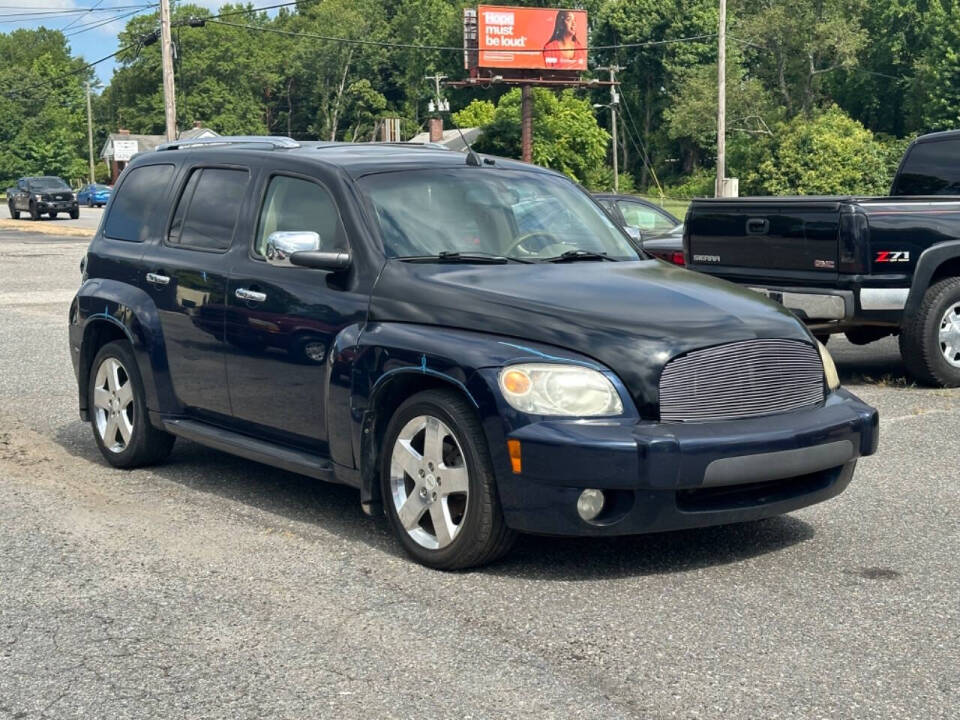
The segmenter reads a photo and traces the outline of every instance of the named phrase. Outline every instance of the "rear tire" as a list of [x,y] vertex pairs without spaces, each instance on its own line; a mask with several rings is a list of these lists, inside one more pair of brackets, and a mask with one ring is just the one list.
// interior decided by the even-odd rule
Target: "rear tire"
[[134,468],[159,463],[168,456],[175,442],[175,437],[152,426],[147,411],[143,383],[136,360],[129,343],[125,341],[113,341],[103,346],[96,355],[91,367],[88,385],[88,406],[93,434],[101,453],[108,463],[119,468]]
[[479,566],[490,562],[508,552],[517,534],[507,526],[503,517],[486,439],[473,408],[456,392],[449,390],[428,390],[410,397],[395,412],[388,425],[380,455],[381,490],[386,514],[395,534],[408,554],[422,564],[433,568],[449,570]]
[[916,316],[907,319],[901,331],[899,342],[902,359],[910,375],[923,384],[942,387],[960,387],[960,278],[953,277],[942,280],[928,288]]

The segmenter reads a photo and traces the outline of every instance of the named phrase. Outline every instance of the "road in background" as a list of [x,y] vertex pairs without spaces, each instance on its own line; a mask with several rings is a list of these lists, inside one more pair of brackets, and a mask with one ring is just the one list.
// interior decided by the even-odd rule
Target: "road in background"
[[68,214],[60,213],[56,219],[52,219],[45,215],[36,221],[32,221],[27,213],[21,213],[19,221],[11,219],[6,209],[0,210],[0,230],[53,234],[65,230],[68,235],[83,234],[92,237],[99,225],[103,212],[103,208],[91,208],[81,205],[79,212],[79,216],[76,220],[70,219]]
[[0,232],[0,700],[0,718],[530,718],[948,718],[960,707],[960,586],[958,498],[960,391],[919,389],[906,382],[893,339],[859,349],[836,337],[830,343],[846,385],[882,410],[881,452],[861,462],[851,488],[835,500],[780,518],[720,528],[603,540],[523,537],[507,558],[478,572],[440,573],[415,565],[400,552],[383,519],[362,516],[356,491],[276,470],[179,440],[167,465],[127,473],[102,462],[88,427],[79,421],[66,329],[68,303],[76,288],[86,240]]

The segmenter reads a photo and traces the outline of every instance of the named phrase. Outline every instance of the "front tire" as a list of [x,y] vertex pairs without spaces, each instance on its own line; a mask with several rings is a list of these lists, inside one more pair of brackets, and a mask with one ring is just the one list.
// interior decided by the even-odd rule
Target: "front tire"
[[20,210],[15,209],[14,205],[11,200],[8,204],[8,208],[11,218],[15,220],[20,220]]
[[40,220],[40,213],[36,205],[31,203],[29,207],[29,211],[30,217],[32,221],[36,221]]
[[79,215],[79,208],[75,208],[69,212],[69,215],[71,219],[78,219]]
[[58,213],[55,211],[49,211],[48,214],[49,218],[53,220],[57,218]]
[[941,281],[928,288],[916,315],[906,321],[900,333],[900,349],[902,358],[910,375],[920,382],[931,386],[950,387],[960,386],[960,278],[953,277]]
[[405,551],[420,563],[433,568],[449,570],[478,566],[492,561],[509,550],[516,536],[515,532],[506,526],[500,506],[492,464],[484,434],[472,407],[457,393],[450,390],[429,390],[414,395],[399,407],[389,422],[381,452],[380,466],[383,503],[391,526]]
[[115,341],[106,344],[98,352],[91,366],[88,387],[88,405],[94,437],[102,455],[111,465],[121,468],[132,468],[159,463],[169,455],[175,440],[174,436],[157,429],[150,424],[146,406],[143,382],[129,342]]

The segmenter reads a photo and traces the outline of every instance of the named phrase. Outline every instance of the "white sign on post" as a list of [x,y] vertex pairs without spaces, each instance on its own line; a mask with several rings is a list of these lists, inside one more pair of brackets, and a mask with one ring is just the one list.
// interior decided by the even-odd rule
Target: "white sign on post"
[[138,140],[113,140],[114,160],[120,162],[128,162],[139,150]]

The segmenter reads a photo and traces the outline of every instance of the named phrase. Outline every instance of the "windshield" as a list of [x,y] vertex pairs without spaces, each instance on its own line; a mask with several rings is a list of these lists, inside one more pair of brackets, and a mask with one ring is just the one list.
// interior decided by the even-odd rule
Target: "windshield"
[[33,190],[60,190],[69,189],[69,187],[62,179],[55,177],[43,177],[29,181],[29,187]]
[[405,171],[367,176],[358,181],[374,206],[387,256],[397,258],[436,256],[446,253],[500,256],[522,260],[547,260],[568,253],[594,253],[614,259],[639,260],[638,253],[603,211],[584,193],[567,179],[541,173],[470,168]]

